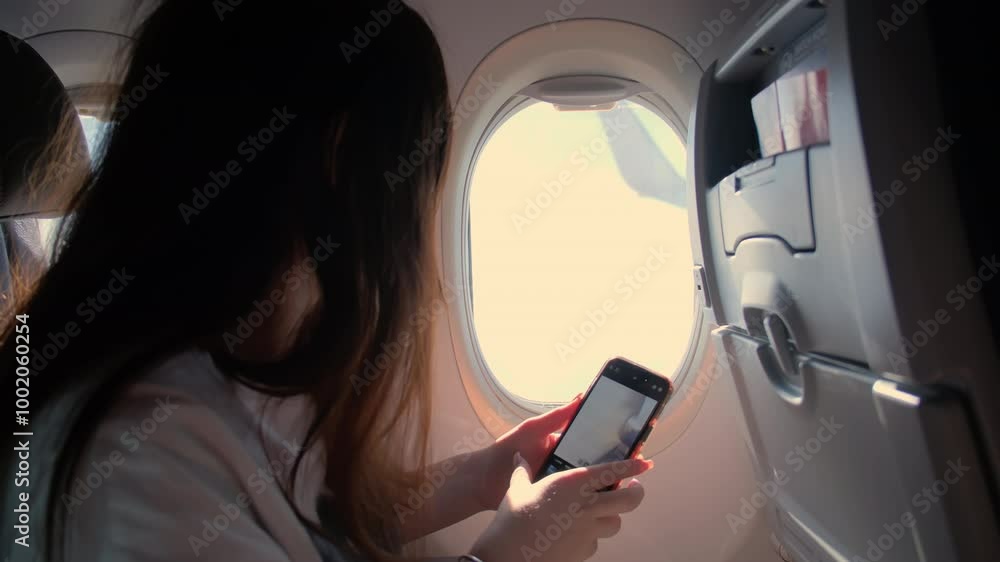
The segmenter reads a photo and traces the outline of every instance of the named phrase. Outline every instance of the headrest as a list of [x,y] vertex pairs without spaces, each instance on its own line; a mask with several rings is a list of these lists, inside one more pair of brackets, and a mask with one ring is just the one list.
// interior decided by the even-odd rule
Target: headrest
[[[56,211],[61,198],[55,192],[67,175],[90,165],[85,136],[75,109],[63,84],[42,57],[24,41],[0,30],[0,74],[3,85],[0,89],[0,219]],[[68,142],[57,158],[46,150],[62,128]],[[36,168],[50,165],[54,173],[42,176],[35,174]]]

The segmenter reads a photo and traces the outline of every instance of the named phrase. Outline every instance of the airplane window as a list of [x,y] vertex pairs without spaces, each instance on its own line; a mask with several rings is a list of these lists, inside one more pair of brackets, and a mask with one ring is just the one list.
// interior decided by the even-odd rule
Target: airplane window
[[[98,163],[100,146],[108,126],[108,122],[91,115],[80,114],[80,120],[93,167]],[[51,251],[55,243],[55,239],[59,226],[66,217],[35,218],[39,231],[39,238],[44,254],[44,258],[47,262],[51,257]]]
[[92,115],[80,114],[81,123],[92,162],[96,165],[99,160],[98,151],[109,124],[108,122]]
[[533,102],[520,109],[495,129],[480,151],[471,179],[469,232],[473,316],[479,347],[493,376],[510,394],[536,402],[565,402],[584,390],[607,359],[621,355],[671,377],[686,354],[695,313],[691,246],[687,212],[685,172],[686,149],[680,137],[659,114],[638,101],[625,100],[608,109],[566,111],[548,103]]

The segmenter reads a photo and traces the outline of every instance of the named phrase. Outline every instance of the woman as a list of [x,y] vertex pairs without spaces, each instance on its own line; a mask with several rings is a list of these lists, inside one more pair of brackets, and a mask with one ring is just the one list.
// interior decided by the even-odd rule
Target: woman
[[[35,346],[62,340],[55,357],[31,361],[31,484],[7,488],[5,507],[30,494],[30,548],[6,539],[11,560],[132,561],[213,559],[249,561],[377,560],[400,557],[406,543],[484,510],[498,511],[465,559],[499,562],[518,560],[583,560],[621,527],[619,514],[636,508],[643,495],[635,481],[615,491],[596,493],[608,479],[627,480],[652,466],[641,460],[574,470],[530,481],[577,402],[521,424],[488,448],[424,468],[429,412],[429,337],[426,310],[440,297],[429,238],[447,141],[448,95],[441,53],[426,22],[400,2],[319,1],[302,3],[164,0],[144,22],[130,55],[100,163],[75,191],[52,267],[37,283],[30,283],[5,315],[0,354],[4,377],[12,387],[18,333],[28,324]],[[416,172],[388,186],[384,177],[413,146],[430,147]],[[538,541],[555,521],[563,528],[557,540]],[[415,490],[433,492],[420,506],[408,501]],[[6,483],[19,468],[10,463]]]

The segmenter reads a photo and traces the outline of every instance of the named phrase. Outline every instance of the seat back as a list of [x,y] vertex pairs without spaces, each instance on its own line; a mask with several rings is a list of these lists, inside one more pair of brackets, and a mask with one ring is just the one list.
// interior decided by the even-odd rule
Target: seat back
[[897,6],[890,0],[821,3],[802,0],[781,3],[751,27],[731,54],[712,64],[704,74],[689,135],[691,218],[697,225],[698,280],[705,289],[705,312],[719,325],[712,335],[739,399],[759,489],[726,518],[734,532],[758,515],[765,516],[776,543],[795,560],[908,562],[992,560],[1000,557],[997,484],[1000,464],[1000,417],[998,410],[1000,360],[993,345],[983,299],[960,291],[979,291],[995,272],[977,255],[971,268],[959,208],[951,147],[964,132],[943,119],[928,34],[931,13],[923,8],[909,15],[904,32],[874,25],[891,21]]
[[[59,192],[69,174],[76,174],[89,165],[90,159],[82,127],[67,90],[47,62],[26,42],[0,30],[0,70],[8,87],[0,88],[0,187],[0,239],[5,247],[0,259],[0,287],[5,292],[9,290],[12,271],[16,270],[30,274],[41,272],[45,266],[45,254],[36,217],[58,216],[63,198]],[[60,141],[55,148],[52,143],[58,137]]]

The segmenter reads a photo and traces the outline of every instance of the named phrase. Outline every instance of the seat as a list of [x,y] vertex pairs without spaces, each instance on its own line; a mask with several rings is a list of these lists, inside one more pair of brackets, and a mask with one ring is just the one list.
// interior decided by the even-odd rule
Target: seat
[[[963,290],[978,292],[995,273],[985,259],[970,268],[960,211],[960,183],[970,170],[953,162],[951,125],[963,135],[970,132],[943,116],[933,64],[934,46],[921,30],[948,17],[925,10],[910,16],[906,34],[892,34],[891,41],[865,27],[898,7],[889,0],[832,3],[788,2],[764,17],[729,55],[711,64],[703,75],[689,136],[689,170],[700,223],[698,278],[706,286],[705,309],[717,326],[712,333],[716,362],[712,377],[731,382],[740,403],[758,489],[726,518],[734,533],[762,513],[777,545],[797,560],[880,560],[884,562],[995,560],[1000,552],[995,481],[1000,450],[997,373],[1000,361],[992,344],[982,296],[973,301]],[[777,129],[785,143],[802,122],[816,118],[812,111],[779,112],[778,127],[758,127],[753,101],[765,84],[801,84],[800,75],[823,68],[829,87],[814,106],[828,112],[829,139],[767,156],[760,154]],[[965,194],[988,211],[978,182]],[[962,12],[945,3],[938,8],[963,23]],[[760,56],[762,44],[775,51],[773,57]]]
[[[0,243],[4,244],[0,257],[0,288],[5,294],[10,290],[11,272],[15,270],[29,274],[42,272],[46,265],[45,252],[37,218],[58,216],[62,200],[59,191],[64,179],[90,166],[90,158],[81,124],[67,90],[47,62],[26,42],[0,30],[0,43],[11,47],[0,49],[0,70],[10,86],[0,89],[0,188]],[[66,139],[57,151],[49,147],[57,136]]]

